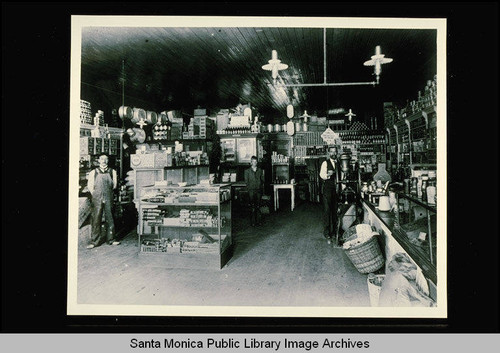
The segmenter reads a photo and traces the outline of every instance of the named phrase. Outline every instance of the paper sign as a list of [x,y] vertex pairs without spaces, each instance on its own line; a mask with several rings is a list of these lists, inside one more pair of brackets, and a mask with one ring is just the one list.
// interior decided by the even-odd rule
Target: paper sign
[[326,144],[331,145],[335,144],[336,139],[338,139],[338,135],[332,130],[328,127],[321,135],[321,136],[323,140]]

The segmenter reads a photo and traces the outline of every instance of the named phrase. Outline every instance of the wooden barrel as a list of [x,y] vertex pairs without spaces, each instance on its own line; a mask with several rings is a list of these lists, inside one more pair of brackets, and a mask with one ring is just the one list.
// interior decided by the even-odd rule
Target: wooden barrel
[[131,107],[127,106],[120,106],[118,111],[119,115],[122,120],[131,120],[133,117],[133,111]]
[[146,118],[146,122],[153,125],[157,123],[157,120],[158,116],[156,112],[151,111],[147,111]]
[[144,109],[140,108],[133,108],[133,113],[132,122],[135,123],[139,122],[141,120],[146,120],[146,112]]

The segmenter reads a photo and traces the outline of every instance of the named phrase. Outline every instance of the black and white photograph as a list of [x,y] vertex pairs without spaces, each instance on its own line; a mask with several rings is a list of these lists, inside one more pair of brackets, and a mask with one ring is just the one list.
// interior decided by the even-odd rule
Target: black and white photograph
[[424,18],[129,16],[73,16],[71,22],[70,158],[68,244],[68,315],[213,316],[447,318],[446,69],[446,18]]

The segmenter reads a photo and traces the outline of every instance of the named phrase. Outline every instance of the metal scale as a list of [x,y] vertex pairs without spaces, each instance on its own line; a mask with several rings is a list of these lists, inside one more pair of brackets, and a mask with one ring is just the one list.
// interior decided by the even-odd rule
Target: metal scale
[[337,194],[339,198],[338,202],[337,211],[336,240],[336,245],[340,247],[339,240],[340,236],[358,220],[358,215],[362,208],[360,201],[360,191],[361,177],[358,163],[351,163],[351,155],[345,153],[340,156],[340,172],[336,173],[337,183]]

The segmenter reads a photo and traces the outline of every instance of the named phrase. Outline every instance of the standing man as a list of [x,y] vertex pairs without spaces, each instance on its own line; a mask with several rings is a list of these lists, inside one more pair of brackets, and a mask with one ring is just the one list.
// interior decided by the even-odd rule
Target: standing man
[[[92,229],[91,242],[86,249],[91,249],[102,244],[106,241],[111,245],[118,245],[121,243],[115,240],[115,229],[112,211],[113,203],[113,191],[117,186],[117,176],[116,171],[108,166],[109,158],[107,154],[103,153],[99,155],[99,166],[90,172],[88,178],[88,188],[91,194],[92,200]],[[102,218],[103,212],[107,226],[107,230],[105,238],[101,233]]]
[[264,171],[260,168],[257,167],[257,157],[252,155],[251,160],[251,167],[245,170],[244,175],[245,182],[247,186],[249,197],[251,212],[251,225],[253,226],[261,224],[260,203],[264,189]]
[[322,163],[320,171],[320,177],[323,181],[322,189],[323,207],[323,235],[328,241],[329,245],[333,236],[334,238],[337,219],[337,184],[336,180],[338,175],[337,150],[336,146],[328,146],[328,154],[326,160]]

